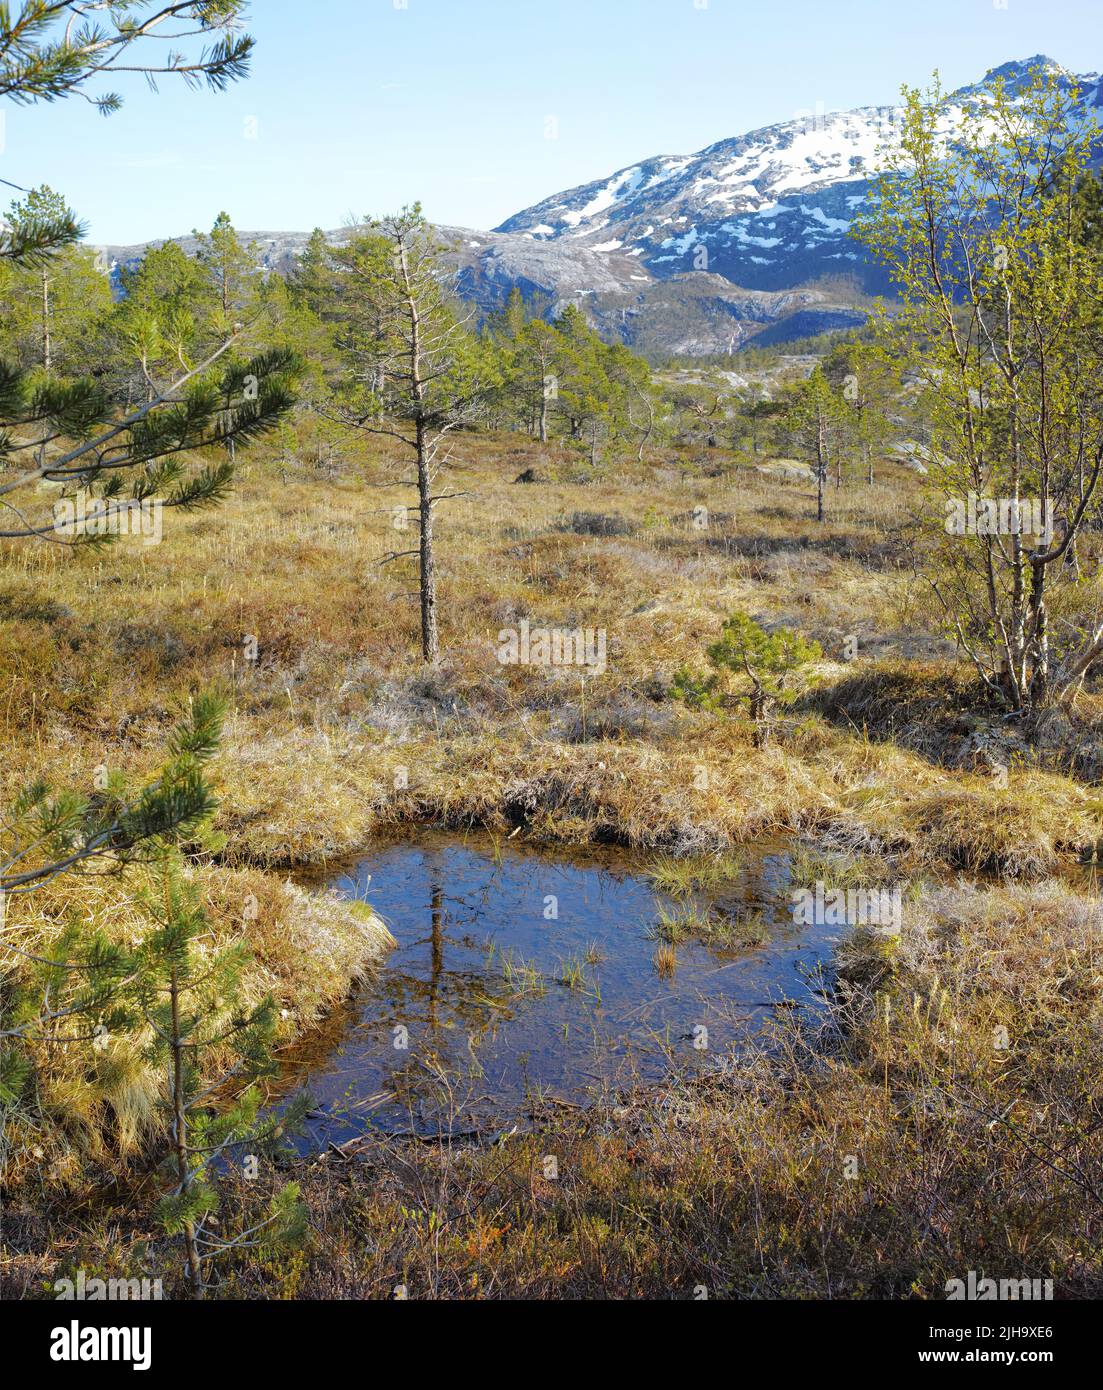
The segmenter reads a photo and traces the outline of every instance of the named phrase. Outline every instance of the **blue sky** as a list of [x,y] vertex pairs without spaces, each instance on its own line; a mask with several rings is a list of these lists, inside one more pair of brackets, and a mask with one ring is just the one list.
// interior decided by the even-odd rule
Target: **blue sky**
[[81,100],[21,109],[5,103],[0,176],[23,185],[47,182],[65,194],[90,225],[90,242],[131,242],[206,227],[224,207],[240,228],[281,230],[340,225],[350,213],[383,213],[419,197],[433,220],[486,229],[533,202],[657,153],[689,153],[717,140],[805,112],[893,102],[903,81],[920,85],[937,66],[950,87],[980,78],[989,67],[1042,52],[1081,73],[1103,67],[1099,0],[515,0],[393,0],[254,0],[250,27],[259,40],[251,77],[222,94],[192,93],[173,83],[154,96],[139,78],[119,83],[127,101],[119,114],[103,119]]

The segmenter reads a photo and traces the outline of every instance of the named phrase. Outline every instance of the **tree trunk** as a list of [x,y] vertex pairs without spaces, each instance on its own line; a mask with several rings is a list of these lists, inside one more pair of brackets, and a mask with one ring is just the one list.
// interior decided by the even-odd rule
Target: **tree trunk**
[[761,684],[756,682],[752,690],[750,700],[750,711],[753,724],[753,736],[755,747],[760,748],[766,747],[769,741],[768,704],[766,693]]
[[[181,1194],[186,1194],[191,1185],[191,1173],[188,1162],[187,1137],[187,1114],[184,1091],[183,1056],[184,1044],[180,1031],[179,1002],[179,984],[177,967],[173,965],[170,978],[170,993],[172,1028],[173,1091],[172,1098],[177,1176]],[[189,1219],[183,1228],[189,1282],[193,1296],[200,1297],[203,1291],[202,1274],[193,1224]]]
[[52,364],[52,349],[50,329],[50,314],[49,279],[44,270],[42,277],[42,354],[43,366],[46,373],[50,373]]
[[817,437],[817,521],[821,523],[825,521],[824,492],[827,469],[827,461],[825,431],[822,420],[818,426]]
[[644,394],[643,398],[648,414],[648,421],[646,429],[640,441],[637,458],[641,464],[644,460],[644,452],[654,430],[654,407],[651,401]]
[[1032,705],[1039,707],[1047,703],[1049,692],[1048,613],[1045,601],[1046,563],[1034,561],[1031,568],[1031,590],[1030,594],[1032,670],[1029,690]]
[[416,296],[412,288],[405,244],[399,244],[400,265],[406,292],[406,308],[410,327],[409,348],[411,392],[414,400],[416,438],[417,482],[419,502],[420,535],[419,544],[419,574],[422,650],[424,662],[431,664],[437,661],[439,654],[439,638],[436,607],[436,585],[433,549],[433,509],[430,446],[427,440],[424,413],[425,389],[421,368],[421,317]]
[[439,638],[436,607],[436,584],[433,548],[433,506],[429,463],[426,452],[423,423],[419,421],[417,427],[417,472],[420,524],[419,556],[422,651],[424,661],[431,664],[437,661],[439,654]]

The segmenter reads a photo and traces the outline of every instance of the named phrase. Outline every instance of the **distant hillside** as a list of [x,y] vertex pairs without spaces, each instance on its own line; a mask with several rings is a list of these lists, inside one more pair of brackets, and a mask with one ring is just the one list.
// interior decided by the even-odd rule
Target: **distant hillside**
[[[694,155],[651,157],[608,177],[550,197],[486,232],[446,226],[437,229],[454,249],[458,292],[486,313],[502,305],[515,286],[528,298],[542,296],[556,312],[570,302],[579,305],[602,335],[653,357],[730,354],[749,344],[776,344],[862,323],[869,295],[888,290],[883,274],[866,260],[848,232],[869,191],[868,176],[878,151],[899,138],[897,107],[868,107],[803,117],[721,141]],[[1038,66],[1054,71],[1062,84],[1079,89],[1082,119],[1097,123],[1103,106],[1103,85],[1097,72],[1074,76],[1041,55],[1005,64],[951,96],[951,113],[1001,79],[1013,90]],[[286,273],[306,243],[307,232],[243,232],[258,247],[258,264],[273,273]],[[106,247],[115,266],[135,260],[145,248],[139,245]],[[186,251],[195,251],[194,237],[176,238]]]

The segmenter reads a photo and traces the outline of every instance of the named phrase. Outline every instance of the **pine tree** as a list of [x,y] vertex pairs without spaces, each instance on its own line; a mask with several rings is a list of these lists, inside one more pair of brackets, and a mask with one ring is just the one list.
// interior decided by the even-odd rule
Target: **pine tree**
[[670,414],[669,429],[672,438],[681,451],[690,449],[695,452],[689,460],[683,454],[681,465],[683,481],[691,466],[700,464],[703,460],[702,450],[707,449],[709,439],[715,439],[721,412],[721,394],[715,382],[694,380],[674,383],[667,391]]
[[530,419],[534,419],[535,433],[542,444],[548,443],[549,410],[559,393],[559,384],[556,372],[561,350],[558,335],[554,327],[541,319],[534,319],[523,327],[515,339],[515,360],[523,397],[535,407],[529,411]]
[[[45,184],[38,190],[21,188],[17,185],[9,184],[27,195],[25,200],[12,206],[10,219],[0,223],[0,263],[40,271],[49,265],[51,256],[80,241],[84,234],[84,228],[71,208]],[[0,38],[4,31],[0,19]]]
[[[270,995],[251,1008],[241,1001],[241,974],[251,955],[244,939],[214,953],[199,943],[210,934],[194,885],[185,879],[179,859],[169,856],[161,867],[159,890],[143,895],[152,928],[135,952],[129,992],[142,1022],[152,1032],[147,1057],[167,1072],[166,1118],[172,1142],[166,1164],[173,1180],[172,1190],[158,1203],[157,1216],[167,1234],[182,1236],[188,1282],[193,1296],[200,1297],[206,1287],[205,1262],[236,1249],[294,1239],[302,1231],[303,1217],[296,1184],[287,1184],[272,1201],[265,1215],[236,1237],[217,1236],[207,1226],[219,1206],[213,1168],[231,1145],[246,1144],[258,1155],[277,1156],[285,1136],[294,1130],[309,1102],[304,1095],[282,1116],[261,1116],[258,1079],[274,1071],[271,1048],[276,1025],[275,1005]],[[237,1093],[232,1102],[216,1106],[212,1099],[232,1084]]]
[[[645,446],[656,428],[655,401],[648,364],[623,344],[603,345],[602,360],[604,375],[609,387],[609,400],[607,414],[608,425],[614,439],[630,443],[630,436],[639,431],[636,452],[637,459],[642,462]],[[641,411],[641,419],[637,422],[637,410]]]
[[288,276],[287,281],[292,302],[298,308],[304,308],[319,318],[323,318],[332,307],[335,290],[333,265],[330,246],[322,228],[314,228],[297,263]]
[[[246,7],[245,0],[183,0],[151,6],[148,0],[111,0],[110,5],[89,5],[86,0],[21,0],[14,10],[5,5],[0,20],[0,94],[25,104],[81,94],[91,100],[106,115],[120,109],[123,98],[113,91],[92,96],[88,90],[105,76],[143,73],[151,83],[164,74],[176,76],[192,86],[204,81],[211,90],[220,91],[247,73],[254,40],[239,30]],[[215,37],[215,43],[189,54],[181,47],[190,40]],[[179,46],[159,51],[156,44],[168,42]]]
[[605,370],[605,347],[577,306],[568,305],[558,320],[559,344],[556,366],[559,407],[568,420],[570,438],[579,441],[588,439],[591,465],[596,466],[599,441],[609,429],[611,409],[612,387]]
[[529,316],[522,293],[518,286],[513,286],[502,309],[491,315],[489,320],[492,333],[496,337],[512,343],[517,343],[529,322]]
[[[135,344],[146,380],[146,400],[138,409],[120,409],[99,380],[33,382],[19,365],[0,361],[0,465],[16,472],[0,484],[0,497],[16,522],[0,531],[0,538],[45,538],[60,544],[98,543],[117,530],[114,520],[135,504],[154,502],[189,509],[220,500],[231,484],[233,461],[223,460],[190,470],[181,462],[188,451],[247,443],[277,423],[292,407],[296,357],[286,350],[256,353],[245,362],[230,356],[241,335],[234,330],[193,365],[157,380],[152,356],[166,343],[183,363],[184,310],[169,326],[151,317],[137,320]],[[108,73],[176,74],[192,84],[204,79],[217,91],[246,72],[253,39],[237,32],[244,6],[241,0],[206,0],[166,5],[153,10],[136,0],[94,7],[102,22],[88,22],[89,6],[60,0],[24,0],[16,12],[0,7],[0,96],[29,105],[87,91]],[[46,198],[0,236],[0,258],[18,268],[40,268],[58,249],[78,242],[82,231],[71,213]],[[101,509],[95,536],[67,534],[37,500],[38,483],[61,483],[65,501],[78,491],[93,495]],[[146,60],[150,43],[170,36],[175,42],[213,34],[218,41],[189,58],[182,48],[168,51],[159,65]],[[110,92],[93,98],[104,114],[119,108],[121,98]],[[212,380],[212,369],[221,362],[221,379]],[[181,34],[172,28],[180,20],[188,25]]]
[[1079,244],[1097,253],[1103,254],[1103,171],[1097,169],[1093,172],[1084,174],[1076,190],[1073,205],[1073,232]]
[[225,703],[217,694],[206,693],[193,697],[169,739],[168,759],[157,778],[133,793],[115,778],[88,796],[73,791],[54,794],[45,782],[34,783],[16,799],[0,830],[0,892],[4,897],[27,892],[62,873],[78,872],[95,860],[118,869],[160,852],[163,844],[196,829],[214,809],[214,800],[202,769],[218,746]]
[[817,366],[808,378],[794,388],[786,404],[785,425],[798,452],[810,460],[817,486],[817,521],[825,522],[825,489],[830,459],[838,442],[843,413],[842,398],[834,392],[821,366]]
[[[188,468],[185,453],[249,442],[271,429],[294,405],[293,383],[300,366],[296,353],[284,347],[240,359],[229,355],[241,337],[239,329],[213,347],[203,343],[205,356],[195,364],[190,357],[200,343],[189,298],[196,284],[195,266],[176,248],[161,247],[126,279],[133,289],[116,316],[114,332],[140,365],[143,405],[120,410],[104,380],[40,381],[16,364],[0,361],[0,464],[17,471],[0,484],[0,498],[23,492],[29,501],[7,503],[18,523],[0,529],[0,539],[42,538],[65,545],[101,543],[119,530],[112,522],[138,503],[190,510],[220,500],[228,491],[234,471],[229,459]],[[77,531],[58,522],[59,509],[79,492],[95,502],[99,515],[94,531]],[[38,498],[38,484],[44,481],[63,485],[49,512]],[[218,381],[212,379],[211,368],[225,359]],[[35,252],[30,261],[40,264],[46,252]]]
[[[112,1039],[134,1038],[167,1078],[164,1103],[171,1142],[166,1161],[174,1186],[157,1208],[166,1233],[183,1235],[189,1286],[197,1297],[205,1288],[204,1261],[244,1245],[292,1238],[301,1225],[301,1214],[293,1185],[279,1192],[265,1214],[238,1237],[213,1236],[203,1223],[218,1206],[211,1168],[231,1144],[247,1144],[253,1156],[277,1157],[309,1102],[300,1095],[277,1117],[258,1118],[260,1094],[253,1083],[272,1070],[271,1043],[276,1018],[270,997],[249,1008],[240,999],[240,976],[251,955],[244,939],[213,955],[205,943],[210,934],[193,885],[185,879],[178,847],[181,840],[205,841],[214,802],[202,768],[217,746],[224,705],[210,695],[196,700],[172,739],[171,756],[157,780],[131,795],[118,774],[93,796],[53,795],[39,785],[17,800],[5,829],[0,896],[0,921],[9,902],[63,873],[132,871],[146,865],[158,886],[142,894],[152,929],[134,945],[122,945],[74,914],[36,955],[8,942],[5,948],[21,967],[0,977],[0,1106],[13,1105],[33,1095],[36,1059],[58,1048],[89,1046],[99,1054]],[[231,1087],[237,1098],[215,1105],[215,1096],[228,1096]]]
[[763,435],[771,424],[775,422],[784,409],[783,405],[758,393],[739,392],[740,412],[750,436],[753,456],[758,456],[763,439]]
[[216,307],[215,336],[223,338],[233,333],[235,325],[249,316],[250,306],[255,296],[260,278],[255,244],[242,244],[228,214],[224,211],[218,214],[210,233],[193,232],[198,242],[196,259],[213,287]]
[[898,408],[899,380],[871,343],[842,343],[833,348],[822,364],[826,376],[833,389],[839,393],[843,404],[840,427],[842,448],[836,450],[836,480],[841,482],[841,458],[844,450],[854,450],[864,459],[867,485],[874,483],[874,456],[888,441],[894,430],[891,413]]
[[[120,109],[123,97],[116,91],[99,89],[103,80],[118,74],[143,75],[151,86],[161,77],[177,77],[191,87],[203,82],[213,91],[221,91],[247,74],[255,40],[240,29],[247,0],[183,0],[151,5],[148,0],[113,0],[110,5],[82,0],[17,0],[15,6],[0,5],[0,96],[23,106],[80,95],[106,116]],[[42,216],[20,232],[0,232],[0,258],[10,257],[29,265],[37,255],[75,243],[80,237],[80,225],[68,214]]]
[[[219,501],[230,489],[234,468],[229,460],[188,467],[182,459],[186,453],[253,440],[273,427],[294,405],[293,379],[298,370],[297,356],[288,350],[271,350],[227,366],[215,382],[208,373],[236,342],[229,338],[197,365],[165,382],[156,379],[149,357],[164,352],[155,322],[140,319],[135,340],[147,386],[147,401],[137,408],[119,413],[103,386],[93,380],[36,383],[12,364],[0,363],[0,464],[17,471],[0,484],[0,498],[6,498],[17,523],[0,528],[0,539],[43,538],[65,546],[103,542],[118,530],[116,519],[142,504],[190,510]],[[60,508],[80,492],[95,501],[98,518],[96,531],[75,531]],[[49,509],[39,497],[37,485],[44,481],[63,485]]]
[[[65,378],[103,371],[107,326],[113,307],[109,280],[89,251],[79,246],[70,246],[43,255],[35,266],[18,265],[0,258],[0,357],[13,362],[21,369],[36,369]],[[13,203],[9,213],[11,226],[25,226],[28,216],[27,201]]]
[[418,204],[393,216],[367,223],[367,231],[333,253],[338,270],[337,304],[341,322],[338,340],[347,370],[335,407],[338,418],[354,428],[396,439],[410,456],[417,495],[418,546],[389,554],[384,564],[409,555],[418,558],[422,657],[431,664],[439,655],[434,519],[436,503],[463,494],[433,491],[450,460],[450,436],[459,427],[481,417],[499,380],[491,355],[471,331],[472,315],[458,316],[450,294],[450,271]]
[[[118,773],[91,793],[55,792],[43,781],[17,795],[0,828],[0,924],[4,924],[9,905],[62,875],[118,873],[155,860],[177,842],[199,836],[216,803],[203,770],[218,745],[225,705],[216,695],[195,697],[169,740],[169,756],[156,779],[133,791]],[[4,948],[27,971],[10,971],[0,981],[3,1051],[0,1055],[0,1101],[12,1103],[32,1073],[35,1048],[88,1040],[94,1027],[120,1028],[127,1018],[119,993],[130,971],[128,957],[98,933],[89,935],[79,917],[61,931],[43,956],[30,954],[9,941]]]
[[[33,269],[24,268],[2,289],[6,310],[5,330],[10,333],[21,315],[29,320],[30,336],[34,343],[33,352],[22,351],[23,358],[39,364],[47,375],[54,366],[55,324],[58,312],[57,296],[58,270],[62,254],[61,249],[41,255]],[[15,240],[25,242],[33,237],[35,227],[44,223],[57,223],[73,217],[64,198],[45,185],[30,191],[23,200],[14,200],[10,206],[8,220]],[[103,288],[103,281],[89,267],[93,285]],[[108,294],[106,303],[100,302],[101,312],[110,302]]]
[[157,395],[157,382],[188,371],[222,343],[215,321],[219,316],[215,287],[196,258],[187,255],[179,245],[172,241],[148,248],[136,264],[123,266],[118,273],[123,294],[108,321],[109,355],[104,365],[107,369],[107,385],[117,396],[124,396],[127,408],[137,400],[151,401]]
[[769,715],[774,704],[791,702],[796,694],[786,681],[794,672],[823,656],[819,644],[788,628],[780,627],[770,634],[745,613],[735,612],[724,622],[720,639],[706,650],[713,672],[710,676],[694,677],[684,666],[675,674],[672,689],[674,696],[700,708],[717,709],[729,698],[746,701],[753,724],[756,745],[764,746],[769,740]]

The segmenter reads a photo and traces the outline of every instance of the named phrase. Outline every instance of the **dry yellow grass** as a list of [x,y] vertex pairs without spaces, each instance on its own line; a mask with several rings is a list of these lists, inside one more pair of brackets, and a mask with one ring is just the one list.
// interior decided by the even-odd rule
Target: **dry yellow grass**
[[[754,750],[741,723],[686,715],[665,693],[679,665],[702,666],[704,649],[732,608],[798,625],[825,645],[822,685],[845,688],[921,643],[914,586],[899,564],[892,532],[915,495],[912,475],[891,469],[873,489],[853,482],[832,498],[827,527],[815,526],[809,492],[717,455],[721,476],[684,478],[672,468],[615,465],[592,481],[570,455],[509,439],[469,436],[454,481],[471,495],[441,506],[438,522],[444,662],[430,673],[417,660],[413,569],[377,563],[396,544],[392,510],[409,492],[381,485],[389,474],[386,453],[349,454],[339,478],[320,478],[257,454],[228,505],[197,517],[169,516],[162,546],[125,542],[104,555],[26,548],[3,551],[0,653],[8,684],[0,692],[8,754],[0,779],[8,793],[42,770],[86,784],[96,765],[151,767],[174,706],[194,687],[218,681],[231,693],[233,711],[219,768],[232,860],[262,865],[313,864],[357,850],[378,823],[419,816],[527,824],[533,833],[562,840],[611,833],[636,846],[725,843],[767,830],[834,826],[952,865],[1036,872],[1098,833],[1098,806],[1069,780],[1015,772],[1007,789],[862,736],[862,697],[849,730],[794,719],[768,750]],[[520,621],[606,629],[609,670],[582,683],[577,669],[500,666],[496,634]],[[878,656],[846,668],[832,662],[846,633],[877,643]],[[614,535],[586,535],[592,514],[615,520]],[[547,482],[516,486],[511,478],[529,463]],[[693,508],[706,508],[708,528],[695,529]]]
[[421,820],[508,830],[522,824],[532,838],[565,844],[612,838],[640,850],[666,849],[681,853],[726,847],[760,836],[783,832],[828,833],[838,840],[906,855],[920,865],[1034,877],[1053,869],[1061,855],[1098,837],[1101,798],[1066,778],[1035,771],[1013,771],[1003,789],[991,777],[944,771],[917,754],[854,739],[818,723],[778,737],[765,749],[754,749],[748,728],[739,722],[715,726],[705,717],[686,716],[666,738],[646,742],[608,739],[568,745],[500,730],[494,738],[460,733],[446,740],[421,737],[393,744],[313,731],[273,734],[240,752],[233,733],[219,766],[224,802],[218,825],[229,837],[228,854],[237,861],[279,867],[316,865],[350,856],[379,828]]

